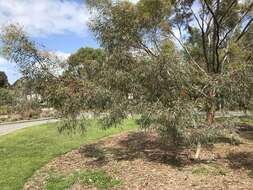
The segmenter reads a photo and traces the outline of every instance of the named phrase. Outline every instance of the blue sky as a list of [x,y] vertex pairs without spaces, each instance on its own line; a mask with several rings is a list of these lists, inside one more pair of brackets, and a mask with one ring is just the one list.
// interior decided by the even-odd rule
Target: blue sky
[[[91,33],[88,34],[83,36],[68,32],[70,33],[59,34],[55,34],[49,35],[45,37],[32,37],[33,40],[37,43],[43,45],[48,50],[54,52],[60,56],[62,56],[66,58],[72,53],[79,49],[81,47],[93,47],[95,48],[100,46],[98,44]],[[12,63],[8,61],[1,57],[0,58],[0,71],[4,71],[7,75],[10,83],[14,83],[17,79],[21,77],[21,75],[18,71],[18,69],[15,63]]]
[[[35,0],[0,0],[0,27],[12,23],[19,23],[24,29],[32,40],[39,44],[44,46],[48,50],[54,52],[60,56],[67,58],[72,53],[81,47],[100,47],[93,36],[89,31],[87,25],[90,16],[83,0],[45,0],[39,1]],[[15,63],[12,63],[0,56],[0,71],[5,71],[11,84],[14,82],[21,76]]]

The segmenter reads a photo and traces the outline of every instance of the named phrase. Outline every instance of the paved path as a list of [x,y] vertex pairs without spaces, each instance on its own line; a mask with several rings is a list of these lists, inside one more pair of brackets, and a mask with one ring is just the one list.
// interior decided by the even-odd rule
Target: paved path
[[17,130],[25,128],[34,126],[43,124],[56,122],[59,120],[55,119],[50,119],[46,120],[42,120],[28,121],[13,123],[0,124],[0,136],[8,134]]

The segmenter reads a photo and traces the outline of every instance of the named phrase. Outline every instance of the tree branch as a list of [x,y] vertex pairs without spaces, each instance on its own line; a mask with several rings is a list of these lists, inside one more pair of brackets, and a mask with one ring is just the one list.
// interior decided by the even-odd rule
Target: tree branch
[[232,0],[232,2],[226,10],[224,14],[223,14],[219,20],[219,22],[222,22],[225,17],[229,12],[230,9],[234,6],[237,1],[236,0]]
[[242,16],[234,27],[233,27],[226,33],[222,39],[221,41],[220,39],[219,48],[221,46],[223,42],[227,39],[227,37],[231,32],[235,30],[237,26],[241,23],[246,16],[253,7],[253,3],[252,2],[249,6],[249,7]]
[[189,56],[191,60],[192,63],[201,71],[208,77],[208,75],[204,69],[199,66],[199,64],[197,64],[195,60],[194,60],[186,46],[182,43],[180,39],[176,37],[176,36],[171,30],[170,33],[178,42],[185,51]]
[[243,36],[246,32],[250,25],[253,21],[253,18],[251,18],[248,22],[243,29],[241,33],[236,40],[237,43]]
[[203,20],[205,19],[202,19],[202,24],[200,24],[200,22],[196,15],[192,9],[190,6],[190,8],[192,13],[195,19],[196,20],[199,27],[201,31],[202,44],[203,48],[203,52],[207,67],[208,73],[209,71],[209,62],[207,53],[206,42],[205,37],[204,24]]

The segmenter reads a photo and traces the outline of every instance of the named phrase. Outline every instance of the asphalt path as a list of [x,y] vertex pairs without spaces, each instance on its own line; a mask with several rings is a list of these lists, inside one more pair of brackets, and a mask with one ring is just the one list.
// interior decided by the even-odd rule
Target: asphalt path
[[22,121],[10,123],[1,123],[0,126],[0,136],[8,134],[17,130],[30,127],[38,125],[50,123],[56,122],[59,120],[55,119],[43,119],[41,120],[37,120],[23,121],[22,123]]

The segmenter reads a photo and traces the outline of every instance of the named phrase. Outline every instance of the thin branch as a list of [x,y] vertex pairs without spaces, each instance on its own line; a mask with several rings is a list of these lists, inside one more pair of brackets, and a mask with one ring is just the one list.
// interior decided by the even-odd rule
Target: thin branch
[[209,72],[209,62],[207,53],[206,42],[205,37],[204,24],[203,20],[205,19],[202,19],[202,25],[201,25],[199,20],[194,12],[190,6],[190,8],[192,13],[194,17],[198,24],[201,31],[202,42],[203,50],[204,57],[207,65],[207,69]]
[[141,40],[137,40],[139,41],[137,42],[145,52],[149,55],[154,56],[152,57],[156,57],[158,56],[154,54]]
[[[216,35],[215,51],[216,57],[216,65],[217,63],[216,68],[216,72],[219,72],[220,65],[219,54],[218,49],[219,51],[219,47],[220,35],[219,37],[220,29],[220,24],[221,23],[217,22]],[[218,15],[220,7],[220,0],[217,0],[217,4],[216,15]]]
[[253,7],[253,3],[251,3],[248,8],[239,20],[236,25],[227,32],[222,39],[219,44],[219,48],[226,39],[229,34],[236,29],[236,28],[243,20],[249,12]]
[[205,70],[198,65],[191,55],[186,46],[182,43],[180,39],[176,37],[176,35],[171,31],[170,30],[170,34],[178,41],[181,46],[189,56],[191,60],[192,63],[201,71],[208,77],[208,75]]
[[243,29],[241,33],[236,40],[237,43],[243,36],[247,31],[247,30],[250,26],[253,21],[253,18],[251,18],[248,22]]
[[236,0],[232,0],[232,2],[226,10],[224,14],[223,14],[219,20],[219,22],[222,22],[225,17],[229,12],[230,9],[234,6],[237,1]]
[[204,0],[205,5],[206,5],[208,10],[211,14],[212,15],[214,20],[217,25],[218,25],[218,20],[215,14],[210,6],[207,1],[208,0]]
[[216,69],[216,71],[219,66],[219,59],[218,46],[219,36],[219,31],[220,25],[218,21],[217,15],[219,10],[220,2],[220,0],[217,0],[216,3],[216,9],[214,13],[212,9],[207,1],[208,0],[204,0],[205,5],[206,5],[208,10],[211,14],[214,20],[214,24],[213,39],[212,54],[213,52],[212,61],[213,71],[215,71],[215,63],[217,63]]

